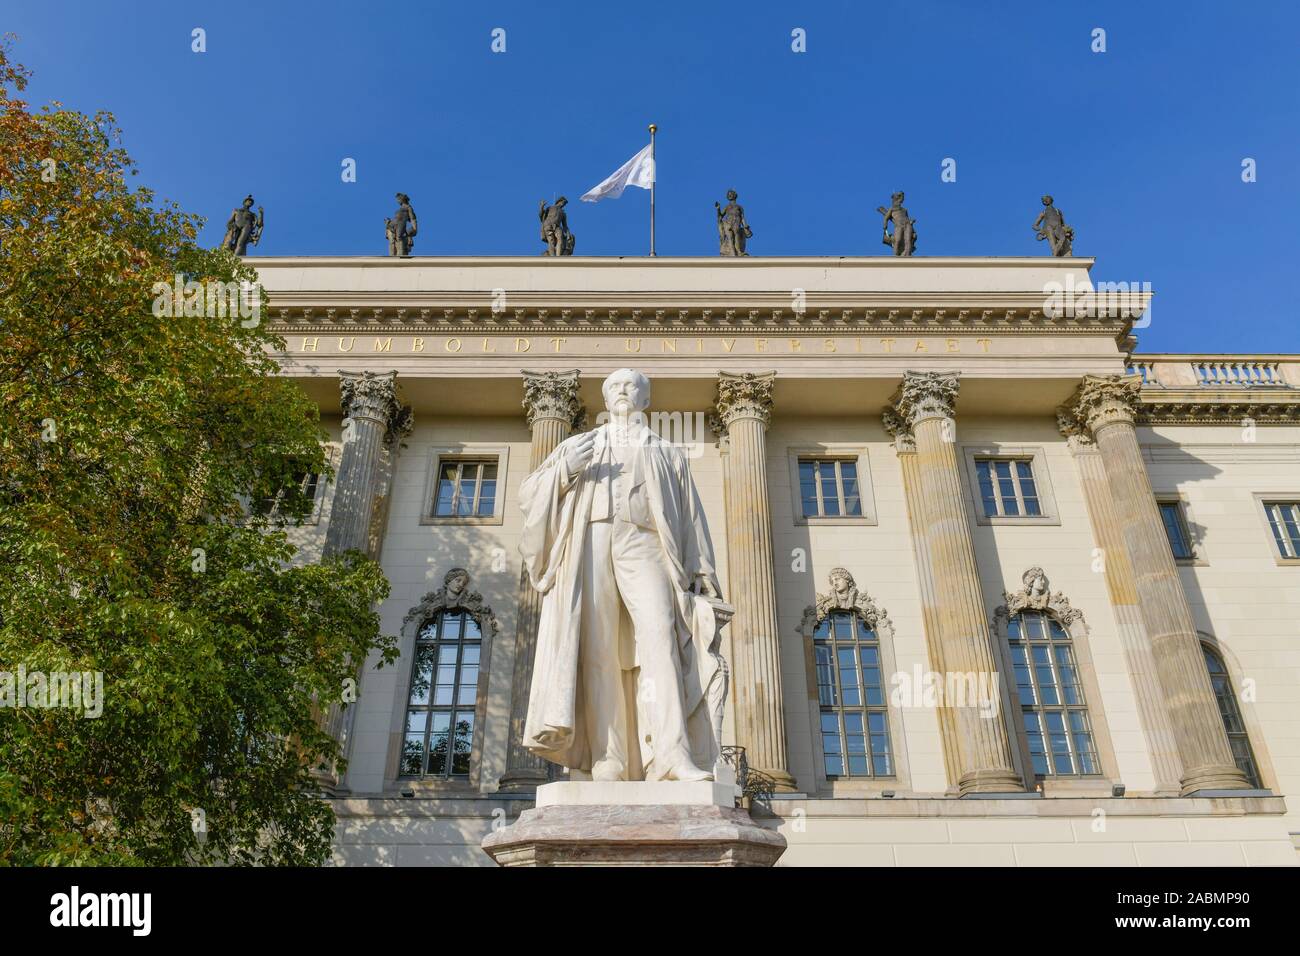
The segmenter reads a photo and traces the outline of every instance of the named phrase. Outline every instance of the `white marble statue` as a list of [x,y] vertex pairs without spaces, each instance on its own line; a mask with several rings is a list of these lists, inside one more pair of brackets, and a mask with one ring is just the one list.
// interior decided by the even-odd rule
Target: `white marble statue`
[[707,594],[720,598],[708,525],[683,451],[653,433],[644,421],[651,394],[648,378],[633,369],[619,369],[602,384],[609,420],[595,429],[566,439],[522,484],[521,501],[525,522],[520,548],[532,584],[543,596],[524,742],[534,753],[571,769],[574,780],[710,780],[719,747],[713,711],[727,674],[717,647],[717,619]]

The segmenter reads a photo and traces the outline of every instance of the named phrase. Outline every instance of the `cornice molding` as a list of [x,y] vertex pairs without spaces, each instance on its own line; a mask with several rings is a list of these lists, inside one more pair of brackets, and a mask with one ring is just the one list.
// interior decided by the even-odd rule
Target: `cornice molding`
[[1116,338],[1124,334],[1129,320],[1110,318],[1049,318],[1042,313],[1042,296],[1021,297],[1009,303],[1005,296],[987,304],[966,295],[947,305],[942,295],[927,294],[901,300],[895,294],[876,305],[870,295],[808,296],[805,309],[795,312],[789,295],[742,293],[731,294],[676,292],[668,295],[640,292],[590,302],[577,294],[511,295],[508,308],[495,310],[488,294],[477,298],[398,294],[334,293],[309,296],[281,293],[269,295],[269,323],[276,332],[322,334],[381,330],[391,333],[503,334],[529,332],[764,335],[779,332],[804,335],[862,333],[999,335],[1014,334],[1090,334]]

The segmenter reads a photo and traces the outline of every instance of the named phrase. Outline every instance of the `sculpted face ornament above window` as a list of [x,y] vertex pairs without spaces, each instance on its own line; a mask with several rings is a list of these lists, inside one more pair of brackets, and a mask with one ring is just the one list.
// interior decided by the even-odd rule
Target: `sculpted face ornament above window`
[[483,633],[495,636],[499,628],[499,623],[491,607],[484,603],[481,593],[470,590],[471,576],[465,568],[456,567],[446,573],[442,587],[425,595],[420,602],[409,611],[403,620],[403,629],[413,620],[431,619],[440,611],[465,614],[476,622]]
[[874,631],[884,627],[892,627],[887,612],[880,608],[866,593],[859,590],[853,576],[847,569],[838,567],[831,570],[828,577],[830,588],[829,594],[817,593],[815,604],[806,607],[799,630],[803,633],[809,633],[828,616],[837,611],[850,611],[862,621],[868,629]]
[[1051,593],[1049,580],[1041,567],[1031,567],[1022,576],[1023,589],[1013,594],[1004,592],[1004,606],[998,608],[994,616],[1011,618],[1024,611],[1045,611],[1055,616],[1066,628],[1082,618],[1082,612],[1070,605],[1069,599],[1061,592]]

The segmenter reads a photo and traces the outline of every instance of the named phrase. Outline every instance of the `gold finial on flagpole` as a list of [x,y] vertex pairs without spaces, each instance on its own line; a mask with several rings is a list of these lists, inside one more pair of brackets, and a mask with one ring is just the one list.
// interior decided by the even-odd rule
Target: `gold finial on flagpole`
[[648,126],[649,132],[653,135],[657,132],[657,128],[656,124],[652,123]]

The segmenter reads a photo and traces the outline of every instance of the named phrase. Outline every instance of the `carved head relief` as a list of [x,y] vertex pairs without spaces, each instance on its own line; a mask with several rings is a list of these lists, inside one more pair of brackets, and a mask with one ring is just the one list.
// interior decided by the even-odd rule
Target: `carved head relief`
[[499,628],[499,623],[491,607],[485,604],[480,593],[469,589],[471,577],[466,568],[454,567],[445,574],[443,586],[436,591],[427,593],[405,616],[403,628],[414,620],[424,622],[441,611],[452,610],[466,614],[474,620],[484,634],[495,635]]

